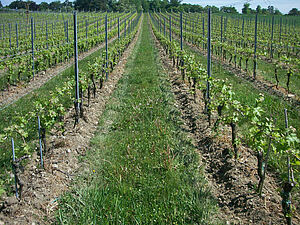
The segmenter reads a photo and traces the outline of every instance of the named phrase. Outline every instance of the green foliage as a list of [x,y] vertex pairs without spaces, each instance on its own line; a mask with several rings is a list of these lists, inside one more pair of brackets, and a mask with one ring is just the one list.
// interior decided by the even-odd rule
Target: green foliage
[[[31,95],[42,95],[38,97],[31,96],[30,100],[30,104],[25,100],[21,99],[20,101],[8,108],[12,110],[12,112],[7,114],[9,116],[4,116],[3,110],[1,115],[4,121],[1,125],[0,137],[1,155],[1,160],[0,162],[3,169],[3,173],[11,169],[10,165],[11,157],[11,146],[10,141],[13,136],[15,141],[16,157],[18,158],[23,156],[32,154],[36,147],[37,129],[36,124],[37,116],[40,117],[42,127],[48,132],[54,127],[64,132],[64,117],[69,107],[73,105],[74,99],[73,95],[75,86],[73,69],[70,68],[48,82],[43,87],[39,88],[44,90],[38,90]],[[119,61],[119,57],[124,51],[130,42],[133,34],[136,32],[136,28],[127,38],[121,38],[121,40],[112,42],[109,46],[110,51],[109,60],[114,65]],[[86,91],[89,82],[91,78],[87,69],[83,68],[79,73],[80,85],[83,91]],[[103,68],[103,63],[105,60],[105,55],[99,57],[95,57],[98,62],[96,71],[101,71]],[[114,37],[117,33],[117,26],[109,32],[109,38]],[[52,86],[47,84],[53,81],[56,85]],[[129,18],[133,18],[137,14],[131,14]],[[62,53],[67,56],[67,50]],[[9,65],[12,69],[13,65],[9,64]],[[20,113],[14,112],[16,111],[20,111]],[[104,52],[101,49],[101,54]],[[87,67],[87,62],[84,63]],[[93,54],[100,54],[97,52]],[[112,70],[114,68],[107,68]]]
[[199,158],[192,145],[179,130],[178,112],[173,105],[173,98],[166,76],[160,68],[157,58],[157,54],[148,27],[147,18],[144,18],[143,28],[140,39],[134,51],[134,55],[129,58],[126,71],[100,119],[98,132],[91,142],[92,148],[87,153],[86,162],[86,171],[78,181],[74,188],[61,199],[59,209],[57,213],[57,223],[62,224],[117,224],[219,224],[214,214],[216,206],[205,185],[204,178],[199,168]]
[[[65,27],[57,27],[58,32],[56,32],[52,35],[50,31],[51,30],[50,21],[48,24],[48,41],[44,36],[44,23],[40,22],[36,26],[38,31],[37,36],[41,31],[41,38],[37,38],[34,42],[35,56],[33,61],[31,53],[31,36],[26,34],[24,29],[19,34],[20,43],[18,49],[14,41],[12,44],[12,48],[10,48],[8,40],[3,41],[2,46],[4,50],[0,51],[0,55],[5,59],[0,62],[0,67],[5,68],[0,77],[0,89],[4,89],[13,84],[23,81],[30,81],[33,75],[32,66],[34,61],[34,71],[36,75],[41,72],[53,67],[70,60],[74,53],[74,46],[71,41],[67,42],[66,41]],[[104,42],[105,38],[104,31],[105,28],[103,24],[99,23],[98,29],[94,24],[88,24],[88,38],[85,38],[86,33],[86,29],[79,29],[78,34],[78,54],[87,51]],[[112,26],[108,34],[109,39],[115,36],[117,32],[117,25],[118,21],[115,17],[119,17],[120,21],[120,30],[124,30],[124,19],[132,20],[135,14],[129,12],[125,13],[108,13],[108,23]],[[83,21],[86,21],[85,17],[90,14],[85,14],[81,15],[79,12],[78,17],[78,24]],[[98,13],[97,16],[99,21],[103,20],[105,16],[105,13]],[[68,31],[70,37],[71,35],[71,26],[69,25]],[[71,20],[69,13],[66,17]],[[14,53],[18,56],[11,57]],[[65,18],[63,16],[63,21],[59,22],[65,22]],[[21,54],[21,52],[28,53],[26,54]]]
[[293,16],[299,16],[300,14],[300,12],[297,8],[293,8],[289,11],[288,15]]
[[[196,61],[194,55],[188,51],[182,51],[180,55],[177,53],[185,63],[180,68],[185,70],[188,77],[197,77],[197,88],[202,91],[205,90],[206,81],[209,81],[211,85],[211,95],[209,107],[210,111],[218,115],[215,125],[217,129],[221,121],[225,125],[236,125],[243,126],[243,123],[247,123],[248,128],[247,137],[252,148],[259,152],[266,154],[268,147],[268,141],[271,137],[272,143],[271,147],[273,157],[285,158],[290,155],[294,165],[299,165],[299,141],[297,137],[297,130],[293,128],[286,129],[282,129],[277,126],[275,118],[266,117],[267,112],[263,106],[267,104],[263,95],[261,95],[255,99],[256,103],[252,106],[247,104],[243,104],[238,100],[236,95],[228,81],[214,78],[207,79],[206,71],[202,69],[204,66],[198,61]],[[176,45],[178,45],[177,41],[170,42],[166,40],[167,38],[158,31],[152,23],[152,25],[155,34],[162,44],[168,51],[171,57],[176,56],[174,52],[178,51]],[[221,47],[229,52],[233,53],[237,50],[224,43],[220,43]],[[241,142],[239,135],[231,135],[236,138],[232,143],[233,147]],[[286,65],[298,65],[294,62],[289,64],[292,59],[285,56],[283,56]],[[245,49],[245,56],[249,58],[252,53],[253,52],[249,49]],[[178,29],[174,28],[173,31],[178,34],[179,33]],[[199,72],[192,68],[202,68]],[[297,172],[299,167],[294,167]]]

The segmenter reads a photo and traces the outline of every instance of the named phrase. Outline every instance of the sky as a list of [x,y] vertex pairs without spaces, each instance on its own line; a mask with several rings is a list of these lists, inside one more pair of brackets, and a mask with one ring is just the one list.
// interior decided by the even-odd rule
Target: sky
[[259,5],[263,8],[267,8],[270,4],[271,5],[278,9],[283,13],[288,13],[292,8],[296,8],[300,9],[300,0],[207,0],[203,1],[195,0],[183,0],[182,3],[200,4],[201,6],[212,5],[219,7],[224,6],[234,6],[241,14],[241,10],[243,7],[244,3],[248,2],[250,4],[250,8],[255,9],[256,9],[257,5]]
[[[182,3],[200,4],[201,6],[212,5],[219,7],[224,6],[234,6],[240,13],[244,3],[246,2],[250,3],[250,7],[254,9],[255,9],[257,5],[259,5],[263,8],[267,8],[267,6],[271,5],[278,9],[283,13],[288,13],[292,8],[296,8],[300,9],[300,0],[202,0],[204,1],[198,0],[182,0]],[[14,0],[0,0],[4,6],[8,5]],[[43,1],[50,2],[52,2],[52,0],[35,0],[35,2],[39,3]],[[63,1],[65,0],[61,0],[61,2]]]

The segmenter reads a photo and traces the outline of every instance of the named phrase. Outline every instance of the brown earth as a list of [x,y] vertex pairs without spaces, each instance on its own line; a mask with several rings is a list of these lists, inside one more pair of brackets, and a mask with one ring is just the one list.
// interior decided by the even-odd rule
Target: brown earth
[[[68,68],[74,65],[74,56],[67,61],[69,62],[64,62],[59,64],[54,67],[50,68],[45,71],[42,71],[35,75],[35,79],[28,82],[21,82],[16,86],[10,86],[9,91],[8,89],[0,91],[0,109],[3,109],[17,101],[17,100],[39,88],[47,82],[61,73]],[[95,52],[105,47],[105,41],[99,45],[86,52],[81,53],[78,57],[78,61],[79,61],[89,56]],[[116,36],[107,41],[111,43],[119,37]],[[125,32],[121,30],[120,35]],[[115,25],[113,28],[117,26]]]
[[5,224],[52,224],[55,220],[54,212],[57,208],[59,198],[70,186],[81,166],[78,160],[79,156],[84,156],[89,147],[89,142],[97,128],[99,118],[105,109],[105,105],[116,87],[119,79],[121,78],[124,72],[127,60],[132,51],[139,36],[141,28],[141,25],[135,37],[127,49],[123,54],[118,64],[105,83],[102,89],[97,89],[96,98],[92,98],[89,107],[85,104],[84,116],[74,130],[74,109],[70,109],[65,119],[65,124],[66,132],[63,134],[54,129],[48,138],[47,143],[48,148],[44,155],[44,161],[45,169],[39,168],[39,157],[35,154],[29,161],[23,173],[19,174],[20,179],[24,185],[22,193],[22,197],[20,201],[16,200],[15,196],[9,197],[5,197],[0,204],[0,225]]
[[[203,113],[204,109],[204,103],[202,100],[202,94],[197,90],[195,99],[191,93],[187,83],[182,80],[180,72],[172,67],[173,63],[166,54],[165,51],[159,43],[157,38],[155,42],[158,49],[165,72],[169,75],[172,91],[174,94],[176,101],[175,105],[181,112],[183,124],[182,129],[189,133],[200,156],[205,167],[205,173],[212,192],[220,208],[219,218],[227,224],[285,224],[285,219],[282,212],[280,190],[282,190],[280,181],[277,174],[268,171],[266,177],[263,193],[263,198],[259,197],[255,188],[258,184],[257,165],[257,158],[252,150],[244,146],[240,146],[240,155],[238,160],[234,160],[232,155],[231,136],[228,127],[222,127],[220,133],[223,135],[215,136],[208,124],[207,116]],[[293,220],[293,224],[300,224],[300,205],[295,200],[294,204],[297,208]]]
[[[288,93],[287,89],[279,85],[277,89],[275,84],[268,81],[258,74],[255,79],[244,70],[237,67],[235,69],[234,64],[233,64],[223,60],[219,59],[220,58],[212,54],[212,59],[217,62],[221,64],[221,65],[224,69],[241,78],[245,80],[250,82],[255,89],[261,90],[266,92],[272,95],[274,95],[282,98],[291,104],[295,106],[300,110],[300,97],[294,94]],[[200,53],[200,54],[205,56],[207,54],[204,50],[197,46],[186,41],[183,42]],[[174,37],[178,38],[178,37],[174,35]]]
[[[254,186],[258,183],[256,167],[256,158],[251,149],[241,146],[239,159],[235,161],[231,156],[230,135],[227,128],[223,127],[222,136],[215,138],[208,125],[206,116],[202,113],[204,105],[201,99],[201,92],[196,92],[196,101],[190,93],[188,85],[180,79],[181,75],[177,70],[172,68],[172,63],[162,48],[156,40],[162,62],[171,84],[172,90],[176,99],[176,105],[182,113],[183,128],[193,138],[195,146],[201,156],[212,192],[218,202],[220,209],[219,217],[229,224],[285,224],[281,208],[281,198],[278,192],[281,183],[276,179],[276,175],[268,171],[264,189],[264,198],[262,199],[257,196]],[[89,145],[89,141],[97,127],[98,119],[105,108],[105,104],[116,86],[118,79],[122,76],[127,58],[133,48],[138,36],[138,34],[124,54],[118,65],[110,76],[102,89],[97,91],[97,97],[91,100],[91,106],[85,108],[85,118],[81,120],[77,127],[73,130],[73,109],[69,113],[65,120],[67,132],[63,135],[54,130],[48,140],[49,149],[45,155],[45,171],[38,168],[38,157],[34,156],[27,165],[24,172],[20,177],[25,185],[23,189],[22,199],[19,203],[14,197],[6,197],[4,202],[0,203],[0,224],[39,224],[50,223],[54,221],[53,213],[57,206],[57,201],[62,193],[67,190],[71,182],[79,169],[78,156],[84,156]],[[300,218],[297,210],[293,223],[300,224]]]
[[[271,95],[275,95],[282,98],[288,102],[295,106],[300,110],[300,96],[298,96],[294,94],[288,92],[287,89],[279,85],[278,87],[273,83],[264,79],[263,77],[258,74],[255,80],[252,75],[249,75],[247,71],[244,70],[237,67],[235,69],[234,64],[235,63],[230,63],[226,61],[222,60],[217,56],[213,54],[212,55],[212,59],[217,62],[221,64],[224,69],[243,79],[248,81],[252,83],[254,88],[265,91],[271,94]],[[207,52],[198,46],[185,40],[183,40],[184,43],[201,54],[202,55],[206,56]],[[172,33],[172,37],[178,40],[181,38],[176,34]],[[269,59],[262,57],[262,60],[266,61],[266,63],[271,63]]]

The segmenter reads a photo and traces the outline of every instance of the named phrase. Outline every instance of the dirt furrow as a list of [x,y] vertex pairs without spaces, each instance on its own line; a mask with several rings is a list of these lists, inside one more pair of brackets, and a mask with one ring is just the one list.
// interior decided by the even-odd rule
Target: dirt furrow
[[[256,79],[255,79],[251,76],[245,71],[237,67],[236,68],[231,64],[227,62],[225,62],[214,55],[212,55],[212,59],[216,62],[220,63],[223,68],[228,71],[232,73],[236,76],[241,78],[249,82],[254,88],[259,90],[264,91],[272,95],[282,98],[286,101],[295,106],[300,110],[300,100],[299,96],[293,94],[289,94],[286,89],[280,86],[276,89],[276,85],[268,81],[267,81],[262,77],[258,75]],[[186,41],[184,41],[184,43],[201,54],[201,55],[205,56],[206,52],[201,49],[198,47]],[[176,37],[178,40],[178,36],[173,36]]]
[[55,220],[54,212],[57,208],[60,195],[67,190],[80,169],[81,164],[78,160],[79,156],[84,156],[89,147],[90,140],[97,128],[99,118],[103,112],[106,104],[117,85],[118,81],[122,76],[125,70],[125,66],[128,58],[132,51],[140,35],[141,25],[135,37],[121,58],[118,64],[110,75],[108,80],[104,84],[103,88],[97,91],[96,98],[92,98],[89,107],[85,106],[84,116],[74,130],[74,109],[69,110],[65,120],[66,131],[63,135],[60,131],[53,130],[51,136],[46,139],[49,147],[44,157],[45,170],[38,167],[39,161],[37,154],[32,157],[26,167],[24,173],[20,174],[20,179],[24,185],[21,200],[17,201],[15,197],[6,197],[0,206],[0,224],[52,224]]
[[[280,190],[280,181],[276,178],[277,175],[268,171],[263,192],[263,198],[258,197],[256,190],[258,184],[257,165],[257,160],[253,151],[245,146],[240,146],[240,156],[238,160],[233,160],[230,130],[226,127],[222,127],[219,137],[215,137],[208,124],[207,117],[204,113],[204,103],[202,100],[202,94],[197,89],[196,99],[191,93],[187,84],[181,78],[181,73],[172,67],[172,62],[167,55],[157,39],[155,39],[156,45],[159,50],[162,63],[165,70],[169,75],[172,91],[174,93],[176,101],[176,107],[180,110],[183,123],[182,129],[189,133],[193,140],[194,146],[198,150],[205,168],[206,175],[211,191],[219,205],[220,209],[219,218],[229,224],[285,224],[285,220],[282,212]],[[297,209],[293,218],[294,224],[300,224],[299,207],[295,201]]]
[[[74,57],[71,57],[68,62],[59,64],[59,65],[53,68],[49,68],[46,72],[43,71],[37,74],[36,73],[35,79],[31,81],[28,83],[21,83],[17,86],[10,86],[9,90],[7,90],[1,91],[0,98],[0,111],[4,109],[10,105],[14,103],[19,99],[23,97],[44,85],[46,83],[61,73],[65,70],[74,65]],[[89,56],[100,49],[105,47],[105,41],[98,46],[92,49],[87,52],[84,52],[78,56],[78,60],[80,61]],[[112,43],[114,41],[118,38],[116,35],[115,37],[109,40],[108,43]],[[120,34],[120,35],[124,33],[124,31],[123,30]]]

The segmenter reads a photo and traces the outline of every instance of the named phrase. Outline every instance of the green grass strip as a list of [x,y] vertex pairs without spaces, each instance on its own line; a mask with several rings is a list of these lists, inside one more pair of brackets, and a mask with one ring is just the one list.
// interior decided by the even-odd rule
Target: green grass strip
[[[49,101],[50,97],[49,92],[54,91],[58,88],[63,86],[64,83],[70,78],[74,77],[74,65],[72,65],[56,76],[48,81],[39,88],[34,90],[28,94],[18,100],[4,109],[0,111],[0,131],[4,130],[7,127],[11,126],[14,122],[14,118],[17,114],[21,116],[24,116],[30,112],[34,107],[33,103],[37,101]],[[11,164],[12,154],[11,149],[10,140],[7,140],[7,142],[0,145],[0,168],[3,168],[0,172],[0,196],[4,189],[10,190],[10,186],[13,181],[11,178],[8,182],[8,175],[7,170],[11,170]],[[79,61],[79,73],[84,72],[88,72],[89,62],[97,57],[101,56],[103,51],[105,51],[105,48],[101,48],[85,58]],[[29,135],[26,141],[30,143],[38,138],[37,127],[37,118],[33,118],[29,123],[28,127],[24,128],[28,131]],[[65,97],[59,100],[66,108],[72,107],[73,101],[69,97]],[[22,152],[19,152],[19,148],[23,141],[19,138],[15,138],[15,145],[17,154],[20,155],[27,154]],[[35,148],[31,147],[30,152],[31,154]],[[109,47],[113,45],[114,42],[109,43]]]
[[[265,101],[263,103],[263,107],[269,114],[265,116],[272,116],[277,118],[277,125],[283,128],[285,124],[284,117],[284,108],[288,109],[289,124],[297,129],[297,134],[300,138],[300,107],[293,106],[283,99],[274,95],[272,95],[267,92],[263,90],[256,89],[252,83],[243,79],[243,78],[238,77],[231,72],[223,68],[219,62],[214,61],[212,67],[212,76],[219,79],[227,79],[228,83],[232,84],[233,89],[236,94],[237,100],[246,105],[255,105],[255,99],[260,95],[258,94],[263,93],[265,97]],[[185,50],[195,54],[196,59],[206,68],[207,64],[207,57],[202,55],[196,50],[184,44],[184,48]]]
[[149,29],[148,18],[144,17],[141,36],[127,64],[126,73],[119,82],[117,89],[108,103],[105,111],[100,119],[99,128],[91,142],[92,148],[84,159],[86,166],[73,190],[65,195],[61,200],[59,209],[57,213],[57,222],[61,224],[219,224],[212,216],[217,210],[216,205],[208,189],[200,167],[199,157],[191,143],[180,129],[179,113],[174,106],[174,97],[171,92],[167,77],[162,71]]
[[[252,83],[234,75],[233,73],[224,69],[220,63],[214,61],[212,65],[212,76],[219,79],[223,79],[228,81],[232,86],[236,99],[243,104],[252,106],[255,105],[255,99],[258,98],[259,94],[263,92],[265,99],[262,106],[266,112],[266,117],[272,117],[277,118],[277,126],[282,128],[285,126],[284,109],[286,108],[288,111],[288,119],[289,125],[295,127],[297,130],[297,136],[300,137],[300,108],[291,105],[283,99],[279,97],[272,95],[267,92],[262,90],[256,89]],[[283,177],[286,176],[286,158],[271,153],[269,160],[271,166],[277,170]],[[207,65],[207,58],[194,49],[185,44],[184,45],[184,49],[195,54],[195,58],[204,65],[205,69]],[[243,125],[239,128],[244,137],[246,142],[252,141],[247,139],[248,131],[250,124],[246,121],[242,121]],[[297,179],[299,173],[297,168],[293,173],[298,174],[294,177]]]

